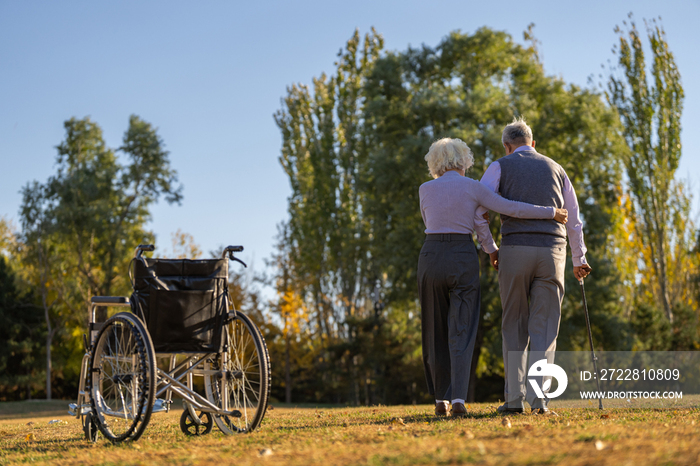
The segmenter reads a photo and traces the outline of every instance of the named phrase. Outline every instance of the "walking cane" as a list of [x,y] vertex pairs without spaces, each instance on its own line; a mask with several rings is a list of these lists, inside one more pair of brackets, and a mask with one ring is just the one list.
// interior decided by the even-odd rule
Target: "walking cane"
[[600,381],[599,375],[597,367],[597,358],[595,354],[593,345],[591,328],[585,292],[584,287],[584,281],[582,277],[579,281],[581,287],[581,291],[583,299],[583,303],[588,334],[589,342],[591,350],[592,360],[594,368],[597,385],[598,389],[599,398],[599,409],[603,410],[602,398],[601,394]]

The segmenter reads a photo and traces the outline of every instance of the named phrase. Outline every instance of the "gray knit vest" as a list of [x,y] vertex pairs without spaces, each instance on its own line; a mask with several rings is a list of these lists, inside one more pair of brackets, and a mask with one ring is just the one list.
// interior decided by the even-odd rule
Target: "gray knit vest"
[[[566,174],[562,167],[551,159],[532,150],[528,150],[514,153],[497,160],[501,168],[500,187],[500,195],[507,199],[538,205],[562,208],[564,204],[563,191]],[[564,225],[554,220],[534,219],[519,219],[501,214],[502,224],[501,230],[502,238],[501,245],[512,245],[546,247],[566,246],[566,229]]]

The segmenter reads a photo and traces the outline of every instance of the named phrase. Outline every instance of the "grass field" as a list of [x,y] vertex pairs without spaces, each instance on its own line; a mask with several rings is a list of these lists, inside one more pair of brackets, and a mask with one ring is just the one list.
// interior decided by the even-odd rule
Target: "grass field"
[[[64,414],[66,402],[42,402],[0,403],[0,465],[27,463],[48,464],[93,464],[134,465],[138,464],[211,465],[287,464],[304,465],[368,464],[373,465],[438,464],[531,465],[545,464],[590,465],[700,464],[700,409],[651,410],[612,409],[601,412],[595,409],[561,409],[557,418],[529,415],[507,416],[510,426],[504,424],[504,417],[495,414],[495,404],[471,404],[469,416],[463,419],[439,418],[432,415],[432,406],[301,408],[276,406],[268,412],[260,429],[252,434],[224,437],[215,427],[210,435],[199,437],[186,437],[179,429],[180,411],[154,415],[144,435],[138,442],[114,446],[101,439],[94,445],[84,439],[79,421]],[[66,422],[48,424],[55,418]]]

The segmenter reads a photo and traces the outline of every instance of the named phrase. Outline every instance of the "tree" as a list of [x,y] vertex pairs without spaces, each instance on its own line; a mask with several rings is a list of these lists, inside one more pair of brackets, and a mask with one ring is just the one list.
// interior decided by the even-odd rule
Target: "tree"
[[[634,201],[635,233],[640,245],[645,272],[652,275],[651,291],[670,322],[674,319],[673,309],[689,288],[690,273],[681,270],[688,261],[694,238],[694,228],[689,219],[690,203],[683,184],[674,179],[681,155],[681,119],[684,95],[680,73],[667,43],[664,30],[655,20],[648,24],[646,33],[652,51],[651,81],[647,77],[647,64],[641,38],[630,13],[630,22],[625,31],[618,27],[619,43],[615,49],[622,75],[611,74],[608,85],[608,101],[618,112],[624,128],[623,133],[628,146],[624,159],[630,194]],[[644,258],[644,251],[648,252],[648,258]]]
[[280,161],[290,180],[292,191],[289,201],[289,223],[285,226],[287,242],[282,248],[294,264],[288,271],[292,288],[278,289],[281,297],[292,291],[307,300],[320,343],[348,337],[347,319],[362,313],[369,307],[365,301],[366,271],[372,267],[368,260],[368,225],[362,208],[364,193],[360,186],[367,153],[362,131],[362,85],[367,71],[383,46],[383,38],[374,32],[366,35],[363,43],[357,30],[338,56],[336,73],[331,76],[322,75],[313,81],[313,95],[306,85],[294,85],[288,88],[282,109],[275,114],[275,121],[282,131],[283,145]]
[[[113,150],[105,145],[100,127],[88,118],[80,119],[73,118],[65,122],[66,137],[57,147],[57,172],[43,184],[32,182],[23,189],[23,200],[20,213],[28,279],[40,289],[47,328],[47,398],[51,399],[51,347],[54,336],[59,332],[66,332],[66,327],[84,327],[91,296],[129,293],[126,271],[135,245],[150,241],[153,235],[143,228],[149,217],[149,209],[162,195],[169,203],[180,202],[182,187],[177,185],[177,174],[170,167],[168,155],[155,128],[135,115],[131,117],[120,148]],[[97,320],[106,320],[106,308],[99,308]],[[121,165],[117,159],[116,152],[121,152],[128,163]]]

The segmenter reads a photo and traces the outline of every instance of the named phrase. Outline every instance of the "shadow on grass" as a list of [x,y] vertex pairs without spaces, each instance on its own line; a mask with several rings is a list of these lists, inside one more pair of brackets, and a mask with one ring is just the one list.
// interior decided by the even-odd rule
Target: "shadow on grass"
[[58,416],[68,416],[68,404],[75,401],[71,400],[27,400],[29,401],[5,402],[0,402],[0,420],[20,419],[37,417]]
[[494,411],[482,412],[469,412],[465,417],[437,416],[431,413],[419,414],[394,415],[388,416],[388,413],[382,412],[380,408],[375,408],[375,412],[369,414],[365,417],[360,418],[356,415],[348,416],[341,414],[322,414],[314,419],[307,419],[307,425],[281,425],[274,428],[275,430],[285,432],[303,431],[321,428],[346,428],[352,426],[390,426],[398,424],[406,426],[411,425],[451,422],[458,422],[466,420],[478,420],[500,418],[500,415]]

